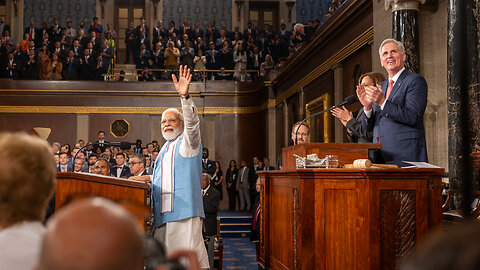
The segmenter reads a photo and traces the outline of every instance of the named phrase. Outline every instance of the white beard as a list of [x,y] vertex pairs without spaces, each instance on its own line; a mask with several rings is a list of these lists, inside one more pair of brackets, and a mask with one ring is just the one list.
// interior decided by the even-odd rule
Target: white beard
[[167,133],[162,130],[162,134],[165,140],[169,141],[174,139],[178,137],[183,131],[181,128],[182,127],[176,127],[173,132],[169,132]]

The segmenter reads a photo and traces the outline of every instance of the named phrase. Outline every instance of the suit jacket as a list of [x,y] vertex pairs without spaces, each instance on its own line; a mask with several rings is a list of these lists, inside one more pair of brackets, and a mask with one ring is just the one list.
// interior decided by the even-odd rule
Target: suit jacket
[[372,143],[372,141],[373,131],[367,131],[362,125],[362,119],[364,114],[363,109],[362,107],[358,112],[356,117],[349,120],[346,124],[346,128],[353,132],[351,136],[347,131],[347,136],[349,140],[353,143]]
[[211,175],[213,175],[215,173],[216,169],[216,165],[214,161],[207,159],[206,163],[205,163],[202,158],[202,169],[203,173],[207,173]]
[[205,214],[205,218],[203,222],[204,235],[209,236],[214,236],[217,232],[217,217],[218,209],[220,201],[220,192],[216,189],[210,186],[207,191],[203,197],[203,206]]
[[[373,130],[373,142],[382,144],[381,154],[385,162],[390,163],[394,163],[400,161],[413,161],[428,162],[427,155],[423,117],[427,102],[427,93],[428,89],[426,81],[421,75],[404,70],[396,81],[389,97],[386,101],[383,111],[377,104],[372,104],[372,114],[370,118],[364,116],[362,123],[368,132]],[[388,81],[384,81],[381,86],[386,94],[388,86]]]
[[[253,168],[252,170],[247,166],[243,167],[238,170],[238,174],[236,186],[237,188],[241,187],[245,187],[249,186],[249,182],[250,182],[253,176],[252,176],[254,173],[253,174],[249,171],[253,171]],[[242,171],[245,170],[244,172]]]
[[122,170],[120,176],[117,176],[117,166],[112,166],[111,168],[111,172],[110,172],[114,177],[127,178],[131,176],[133,176],[132,175],[129,168],[125,163],[122,168]]
[[110,143],[106,141],[104,141],[104,143],[101,147],[98,143],[100,142],[98,140],[93,143],[96,145],[93,145],[93,152],[95,153],[97,148],[100,148],[102,153],[103,152],[104,152],[106,148],[106,145],[104,145]]

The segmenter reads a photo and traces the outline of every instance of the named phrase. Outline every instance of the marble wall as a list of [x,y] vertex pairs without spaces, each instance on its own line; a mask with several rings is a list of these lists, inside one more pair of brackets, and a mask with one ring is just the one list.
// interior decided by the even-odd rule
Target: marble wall
[[41,26],[41,22],[44,21],[50,26],[52,24],[54,17],[58,19],[61,26],[65,26],[70,19],[77,29],[79,24],[82,19],[88,25],[96,15],[96,0],[71,0],[67,1],[57,0],[44,0],[40,1],[36,0],[24,0],[24,28],[27,27],[32,19],[36,22],[38,28]]

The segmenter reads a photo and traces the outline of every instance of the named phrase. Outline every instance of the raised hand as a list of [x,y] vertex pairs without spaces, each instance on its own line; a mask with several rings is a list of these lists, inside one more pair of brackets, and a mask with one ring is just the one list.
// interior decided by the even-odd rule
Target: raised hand
[[176,89],[179,94],[184,97],[188,95],[189,87],[192,78],[192,74],[190,72],[190,67],[189,69],[186,65],[184,66],[180,65],[179,74],[179,76],[178,81],[175,75],[176,74],[172,74],[172,78]]

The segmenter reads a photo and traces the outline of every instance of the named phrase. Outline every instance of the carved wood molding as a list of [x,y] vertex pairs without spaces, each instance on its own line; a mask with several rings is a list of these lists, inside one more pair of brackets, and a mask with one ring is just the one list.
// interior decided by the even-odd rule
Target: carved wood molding
[[[70,114],[110,114],[114,113],[123,114],[161,114],[170,107],[110,107],[78,106],[0,106],[0,113],[47,113]],[[259,107],[198,107],[198,114],[249,114],[258,113],[266,109],[268,105],[268,100]],[[177,109],[182,110],[178,106]]]
[[294,265],[294,269],[299,269],[299,258],[298,258],[300,247],[299,248],[300,242],[299,238],[300,234],[300,211],[299,192],[297,188],[293,188],[292,210],[293,218],[293,241]]
[[373,27],[371,27],[363,33],[348,44],[337,52],[332,56],[307,75],[301,79],[287,90],[281,94],[276,98],[276,103],[278,104],[292,95],[296,93],[299,89],[304,87],[326,72],[349,56],[353,54],[353,53],[367,44],[373,39]]
[[265,212],[264,211],[264,186],[265,185],[261,184],[260,189],[260,201],[259,201],[261,208],[261,214],[259,215],[260,219],[260,240],[259,238],[260,252],[262,254],[264,254],[265,250],[264,239],[263,224],[264,226],[263,216]]
[[401,259],[413,253],[416,242],[416,218],[415,191],[388,190],[390,191],[382,191],[380,195],[380,256],[382,269],[397,269],[397,266]]

